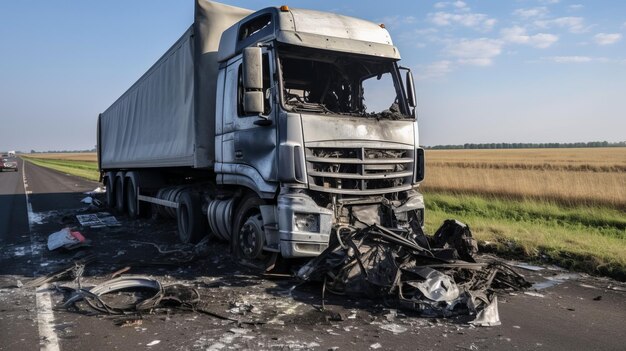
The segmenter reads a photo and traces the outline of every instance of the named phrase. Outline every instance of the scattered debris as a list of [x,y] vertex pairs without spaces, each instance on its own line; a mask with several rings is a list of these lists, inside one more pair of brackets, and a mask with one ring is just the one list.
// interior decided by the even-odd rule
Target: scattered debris
[[393,323],[391,324],[385,324],[380,326],[381,329],[389,331],[393,333],[394,334],[399,334],[407,331],[407,328],[403,326],[398,324]]
[[48,250],[52,251],[62,247],[66,249],[73,249],[82,246],[86,243],[86,239],[79,231],[73,231],[67,227],[59,231],[49,235],[47,244]]
[[147,346],[154,346],[160,343],[162,341],[158,340],[155,340],[147,344],[145,345]]
[[117,219],[108,212],[100,212],[96,213],[76,215],[76,217],[79,222],[81,226],[85,227],[98,228],[116,226],[121,226]]
[[94,190],[86,192],[84,194],[93,196],[93,195],[106,193],[106,188],[102,187],[98,187],[94,189]]
[[121,327],[134,327],[141,326],[143,322],[144,321],[140,318],[122,318],[124,319],[120,319],[114,320],[114,324]]
[[[196,289],[180,284],[175,284],[164,286],[163,287],[159,281],[145,277],[121,277],[112,279],[88,289],[78,289],[74,291],[71,297],[64,302],[63,307],[68,308],[75,306],[76,302],[84,300],[91,308],[99,312],[109,314],[122,314],[135,313],[152,310],[166,304],[170,307],[176,307],[180,309],[192,310],[196,304],[200,301],[200,295]],[[150,296],[146,297],[139,294],[134,294],[136,298],[129,302],[121,302],[105,301],[105,295],[115,292],[120,292],[139,291],[151,291]]]
[[563,273],[551,277],[547,277],[546,281],[536,283],[532,285],[532,288],[536,290],[541,290],[555,286],[563,283],[568,280],[573,280],[577,279],[581,277],[581,275],[576,273]]
[[532,271],[540,271],[545,269],[544,267],[536,266],[525,263],[516,263],[518,264],[513,264],[513,266],[524,269]]
[[33,279],[23,284],[23,287],[27,288],[38,287],[44,284],[61,280],[69,278],[72,279],[79,278],[82,274],[86,265],[94,261],[96,257],[94,255],[90,255],[75,261],[67,267],[51,273],[44,276]]
[[379,343],[373,343],[375,344],[371,344],[370,347],[372,349],[378,349],[382,347],[383,346]]
[[593,298],[594,301],[598,301],[602,300],[602,296],[600,295]]
[[457,221],[447,220],[433,237],[428,237],[419,230],[419,234],[414,235],[408,230],[393,230],[375,224],[364,228],[342,227],[335,231],[335,235],[327,250],[301,267],[297,274],[300,279],[324,281],[323,290],[333,293],[374,298],[384,298],[387,303],[394,298],[399,307],[415,311],[424,316],[445,317],[463,314],[478,315],[477,325],[499,325],[495,290],[523,290],[531,285],[507,265],[495,261],[478,263],[472,258],[477,248],[468,226]]
[[499,316],[497,300],[497,296],[494,296],[490,304],[483,308],[478,314],[475,320],[471,321],[470,324],[481,326],[497,326],[501,325]]
[[530,296],[538,297],[542,298],[546,296],[545,295],[538,293],[530,291],[527,291],[523,293]]

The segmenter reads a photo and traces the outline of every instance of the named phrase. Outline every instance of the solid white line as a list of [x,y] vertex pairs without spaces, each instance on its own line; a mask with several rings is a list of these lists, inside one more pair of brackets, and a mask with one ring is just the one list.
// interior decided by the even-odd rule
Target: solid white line
[[[52,302],[50,294],[48,291],[48,284],[45,284],[35,291],[37,318],[38,329],[40,342],[40,350],[45,351],[59,351],[60,349],[59,341],[56,333],[54,329],[54,317],[52,307]],[[28,194],[33,192],[25,191],[26,203],[31,241],[31,255],[38,251],[36,245],[33,235],[33,221],[34,215]],[[23,161],[22,169],[23,181],[26,189],[25,161]]]

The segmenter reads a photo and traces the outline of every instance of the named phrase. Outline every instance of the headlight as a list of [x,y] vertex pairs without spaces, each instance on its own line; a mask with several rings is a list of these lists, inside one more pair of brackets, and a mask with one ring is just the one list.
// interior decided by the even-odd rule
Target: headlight
[[297,231],[312,232],[320,232],[320,219],[319,214],[295,213],[294,216],[294,221],[295,227]]

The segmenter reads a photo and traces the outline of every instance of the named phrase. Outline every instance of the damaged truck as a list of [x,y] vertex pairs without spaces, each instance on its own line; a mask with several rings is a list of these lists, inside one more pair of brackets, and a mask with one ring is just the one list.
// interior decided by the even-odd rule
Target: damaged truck
[[176,43],[133,85],[98,118],[97,139],[98,162],[109,206],[133,218],[151,213],[177,218],[180,241],[193,242],[208,234],[231,243],[233,254],[266,268],[271,267],[277,258],[315,257],[328,248],[331,237],[345,226],[360,228],[376,225],[420,233],[424,223],[424,203],[418,187],[424,176],[424,152],[419,146],[414,82],[410,70],[399,65],[400,55],[384,25],[336,14],[281,6],[252,11],[204,0],[195,0],[194,22]]

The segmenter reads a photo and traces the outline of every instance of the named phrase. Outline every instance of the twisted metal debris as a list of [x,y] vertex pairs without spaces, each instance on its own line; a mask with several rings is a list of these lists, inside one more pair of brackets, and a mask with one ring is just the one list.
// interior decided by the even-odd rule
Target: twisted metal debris
[[472,237],[468,226],[455,220],[447,220],[433,236],[425,236],[421,230],[395,230],[376,225],[359,228],[344,226],[336,229],[334,239],[323,253],[300,268],[296,275],[303,280],[317,280],[324,281],[323,289],[335,294],[381,298],[402,308],[412,310],[424,316],[435,317],[448,317],[463,314],[477,316],[473,323],[481,325],[499,325],[496,292],[506,290],[521,290],[529,286],[523,277],[504,264],[495,261],[477,263],[473,257],[477,250],[476,241]]

